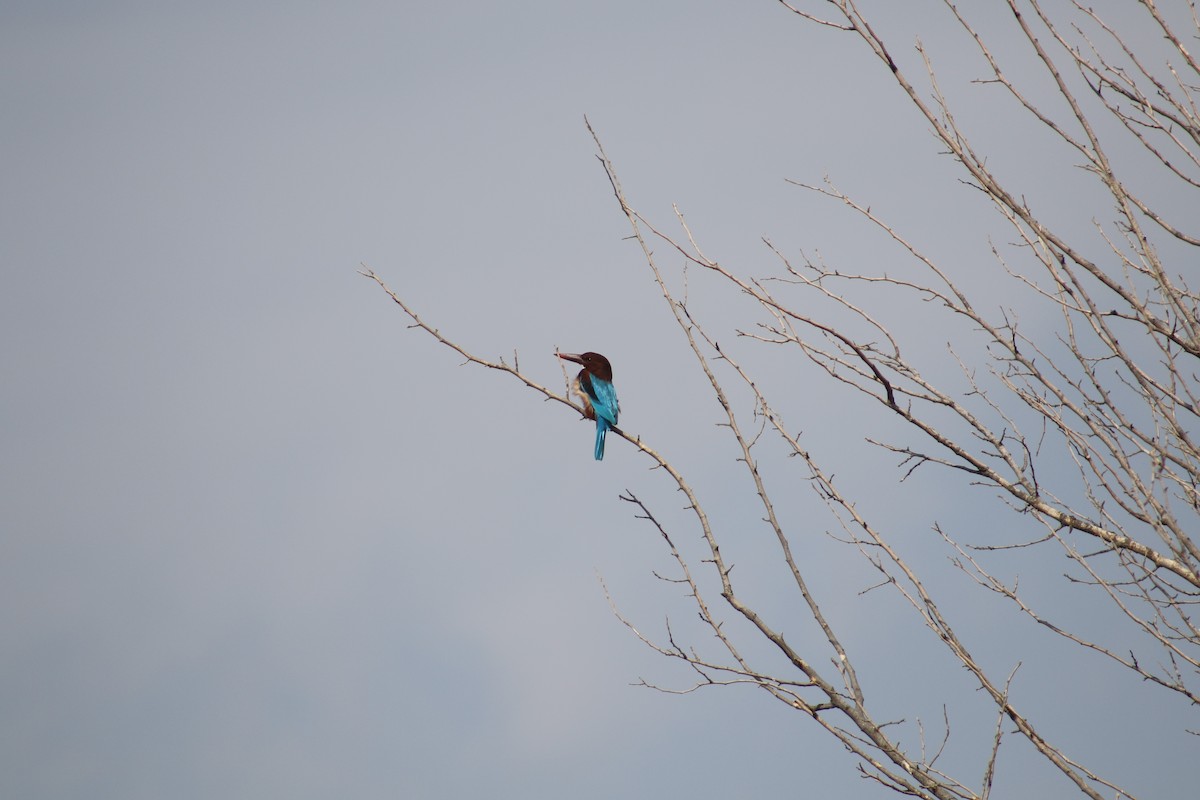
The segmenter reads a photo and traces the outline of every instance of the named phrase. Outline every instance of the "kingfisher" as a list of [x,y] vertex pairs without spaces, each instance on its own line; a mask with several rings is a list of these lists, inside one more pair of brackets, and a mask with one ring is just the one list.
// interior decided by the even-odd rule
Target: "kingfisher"
[[555,353],[559,358],[583,365],[572,386],[573,393],[580,397],[583,404],[585,417],[596,420],[596,433],[594,455],[596,460],[603,460],[606,433],[611,428],[615,429],[618,421],[619,407],[617,395],[612,382],[613,374],[611,365],[607,358],[595,352],[586,352],[581,354]]

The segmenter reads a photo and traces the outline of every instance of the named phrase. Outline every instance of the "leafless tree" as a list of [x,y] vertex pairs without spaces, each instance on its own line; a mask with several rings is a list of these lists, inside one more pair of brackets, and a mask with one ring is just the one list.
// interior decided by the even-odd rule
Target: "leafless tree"
[[[1177,2],[1169,12],[1151,0],[1140,2],[1140,21],[1154,36],[1132,36],[1083,3],[1007,0],[1007,29],[983,29],[949,0],[943,10],[979,57],[980,75],[956,77],[955,91],[991,92],[990,102],[1033,123],[1046,145],[1066,148],[1110,214],[1085,228],[1047,210],[988,162],[943,90],[933,57],[918,40],[912,75],[858,1],[805,2],[781,2],[799,24],[817,25],[870,52],[961,172],[961,180],[989,203],[1013,241],[980,243],[987,253],[971,270],[988,269],[1012,285],[1003,305],[971,295],[972,280],[959,266],[941,264],[865,204],[826,184],[796,184],[846,206],[896,245],[887,269],[838,268],[814,257],[788,255],[765,243],[775,266],[769,274],[747,275],[707,256],[678,210],[669,230],[633,208],[598,137],[598,155],[644,259],[717,402],[774,540],[799,607],[818,627],[823,644],[796,646],[780,633],[787,623],[749,602],[722,550],[723,538],[684,473],[637,436],[616,431],[660,467],[683,494],[705,546],[699,559],[688,556],[650,506],[633,492],[622,497],[660,534],[678,572],[663,579],[681,584],[718,649],[627,626],[661,654],[689,665],[699,686],[749,682],[801,713],[855,754],[862,775],[900,793],[923,798],[988,798],[1004,742],[1019,738],[1081,794],[1091,798],[1135,796],[1113,782],[1103,764],[1084,764],[1066,744],[1040,734],[1037,715],[1012,698],[1012,666],[998,671],[972,653],[983,632],[964,629],[911,563],[886,519],[873,519],[808,448],[743,361],[761,347],[815,367],[841,390],[865,399],[904,436],[871,440],[881,454],[900,462],[900,477],[942,468],[947,485],[986,487],[1012,515],[1008,539],[969,541],[931,521],[954,564],[986,591],[1009,603],[1031,623],[1192,709],[1200,699],[1200,632],[1191,616],[1200,596],[1200,457],[1196,439],[1200,306],[1196,290],[1200,172],[1200,117],[1195,102],[1200,66],[1187,47],[1200,32],[1194,3]],[[800,532],[784,527],[758,453],[767,442],[785,448],[837,522],[836,533],[878,573],[878,590],[896,592],[931,635],[929,648],[965,668],[995,710],[987,729],[955,735],[986,736],[988,756],[970,773],[951,774],[938,763],[950,730],[937,748],[902,743],[899,728],[873,714],[872,687],[858,676],[863,666],[810,587],[812,573],[792,552]],[[1014,579],[1000,576],[996,558],[1043,559],[1048,547],[1064,555],[1071,567],[1063,579],[1091,614],[1126,632],[1110,641],[1086,635],[1030,599]],[[660,266],[668,261],[756,302],[762,318],[734,335],[698,318]],[[928,352],[907,347],[896,327],[908,302],[919,303],[951,342],[956,379],[929,368]],[[471,362],[508,373],[548,398],[570,405],[568,397],[532,381],[516,364],[479,358],[433,328],[367,269],[418,326]],[[994,41],[1018,41],[1025,54],[1018,71],[994,54]],[[775,657],[759,658],[765,641]]]

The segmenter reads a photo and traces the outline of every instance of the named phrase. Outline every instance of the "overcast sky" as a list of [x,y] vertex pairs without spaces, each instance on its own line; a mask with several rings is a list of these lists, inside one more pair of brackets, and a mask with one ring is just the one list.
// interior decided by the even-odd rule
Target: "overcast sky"
[[[685,628],[694,613],[678,589],[653,579],[671,566],[660,540],[617,494],[632,489],[695,543],[672,487],[625,443],[610,439],[603,463],[593,462],[591,426],[502,376],[472,367],[416,330],[358,268],[372,267],[431,323],[486,357],[512,357],[543,384],[562,385],[554,350],[600,350],[613,360],[625,427],[691,471],[732,538],[764,535],[718,414],[632,242],[583,122],[589,116],[637,207],[669,226],[676,202],[713,256],[753,273],[778,268],[761,237],[793,255],[818,251],[877,263],[885,244],[844,211],[784,182],[831,179],[926,235],[943,258],[980,245],[985,208],[970,196],[878,65],[847,37],[800,23],[774,2],[605,2],[85,3],[20,0],[0,4],[0,387],[0,796],[15,798],[361,798],[868,797],[877,791],[809,721],[744,686],[675,697],[631,685],[642,679],[686,689],[692,675],[648,650],[613,617],[599,579],[631,619],[658,635],[667,616]],[[1085,761],[1181,764],[1188,755],[1166,697],[1125,694],[1128,678],[1112,669],[1064,675],[1053,644],[1040,661],[1023,653],[1028,627],[978,642],[1004,673],[1023,658],[1027,705]],[[896,715],[942,717],[937,687],[921,689],[916,713],[894,695],[920,668],[906,655],[927,633],[891,627],[894,601],[856,593],[874,580],[858,561],[815,533],[808,562]],[[890,458],[847,472],[896,502],[893,520],[930,564],[945,561],[928,531],[932,520],[969,520],[973,503],[916,480],[902,487]],[[790,386],[826,416],[803,426],[832,449],[849,426],[829,386]],[[893,21],[909,59],[915,33],[935,43],[949,22],[934,2]],[[1146,796],[1181,796],[1180,772],[1148,766],[1115,776]],[[1004,775],[1006,796],[1047,797],[1068,788],[1038,767]],[[1067,193],[1063,181],[1036,178],[1051,154],[1029,152],[1028,189]],[[1116,714],[1142,726],[1135,742],[1096,735]],[[998,118],[978,132],[987,141],[1017,140],[1027,131]],[[963,626],[1005,612],[965,599]],[[740,310],[713,300],[714,322],[734,327]],[[969,680],[943,659],[944,680],[971,695]]]

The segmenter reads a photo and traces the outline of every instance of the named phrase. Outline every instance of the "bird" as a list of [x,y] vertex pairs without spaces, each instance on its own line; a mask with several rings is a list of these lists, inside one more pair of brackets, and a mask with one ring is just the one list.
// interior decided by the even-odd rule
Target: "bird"
[[572,386],[572,391],[582,399],[585,417],[596,420],[596,434],[594,452],[594,460],[603,460],[606,434],[609,429],[615,429],[618,421],[619,403],[612,381],[613,374],[611,364],[607,358],[595,352],[586,352],[581,354],[555,353],[559,358],[583,365]]

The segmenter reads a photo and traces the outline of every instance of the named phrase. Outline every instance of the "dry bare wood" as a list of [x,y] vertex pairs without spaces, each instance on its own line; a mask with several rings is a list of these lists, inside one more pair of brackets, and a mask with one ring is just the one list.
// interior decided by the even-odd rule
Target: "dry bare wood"
[[[1002,771],[1001,751],[1020,738],[1080,794],[1094,799],[1135,797],[1106,776],[1106,765],[1086,764],[1040,731],[1036,712],[1020,707],[1013,690],[1015,664],[997,672],[974,655],[973,632],[945,612],[955,598],[937,596],[887,526],[869,516],[778,411],[742,358],[754,348],[773,347],[817,368],[833,388],[865,398],[912,437],[904,442],[871,440],[900,464],[900,478],[928,469],[946,469],[947,487],[987,486],[1004,499],[1022,539],[965,542],[933,523],[955,565],[988,594],[1002,598],[1028,622],[1193,708],[1200,700],[1200,633],[1192,612],[1200,601],[1200,445],[1197,441],[1200,297],[1194,289],[1200,180],[1200,115],[1195,104],[1200,68],[1187,46],[1200,32],[1193,4],[1188,15],[1171,14],[1148,0],[1139,8],[1159,36],[1149,52],[1087,5],[1008,0],[1009,29],[981,31],[966,10],[947,0],[943,8],[985,67],[976,88],[1005,94],[1008,113],[1021,115],[1076,158],[1112,217],[1093,222],[1090,237],[1050,221],[1021,187],[991,168],[940,86],[934,58],[917,43],[919,74],[911,77],[861,3],[847,0],[801,3],[781,3],[797,19],[867,49],[961,171],[963,180],[983,195],[1015,239],[1014,245],[983,244],[992,270],[1011,283],[1022,304],[997,307],[972,296],[970,277],[938,261],[869,206],[839,190],[831,181],[795,185],[844,206],[896,245],[891,258],[904,269],[839,269],[809,257],[794,258],[766,243],[776,269],[755,277],[707,256],[678,208],[669,228],[635,210],[591,125],[600,161],[645,264],[720,409],[722,427],[731,437],[799,609],[820,630],[821,644],[798,647],[780,633],[784,624],[749,601],[720,548],[725,534],[713,524],[685,471],[635,436],[616,431],[662,469],[686,499],[705,551],[696,565],[638,492],[621,496],[661,538],[677,570],[666,580],[685,591],[719,654],[680,639],[669,626],[661,639],[616,613],[648,647],[687,666],[696,680],[681,693],[705,686],[751,684],[805,715],[852,753],[863,776],[903,795],[943,800],[989,797]],[[784,525],[757,451],[769,439],[802,464],[805,478],[840,526],[841,536],[879,575],[876,587],[895,592],[930,634],[929,647],[966,669],[996,712],[983,735],[987,757],[974,774],[952,774],[939,763],[950,738],[949,714],[938,747],[906,743],[894,721],[876,718],[872,687],[860,678],[861,663],[811,587],[809,568],[794,554],[796,532]],[[1088,614],[1125,623],[1136,632],[1136,648],[1082,634],[994,571],[997,554],[1039,559],[1046,548],[1057,548],[1074,567],[1066,587],[1086,594]],[[669,287],[656,246],[681,265],[756,303],[762,318],[737,334],[733,346]],[[962,333],[951,351],[959,367],[958,384],[922,367],[924,352],[914,358],[877,300],[880,293],[925,304],[945,328]],[[423,321],[371,271],[366,271],[421,329],[471,362],[508,373],[551,401],[570,402],[508,364],[479,358]],[[1021,41],[1035,70],[1017,81],[992,44],[1004,34]],[[1168,182],[1193,200],[1187,208],[1165,205],[1158,193],[1140,188]],[[787,667],[748,656],[746,636],[769,646]],[[749,625],[730,627],[725,611]]]

